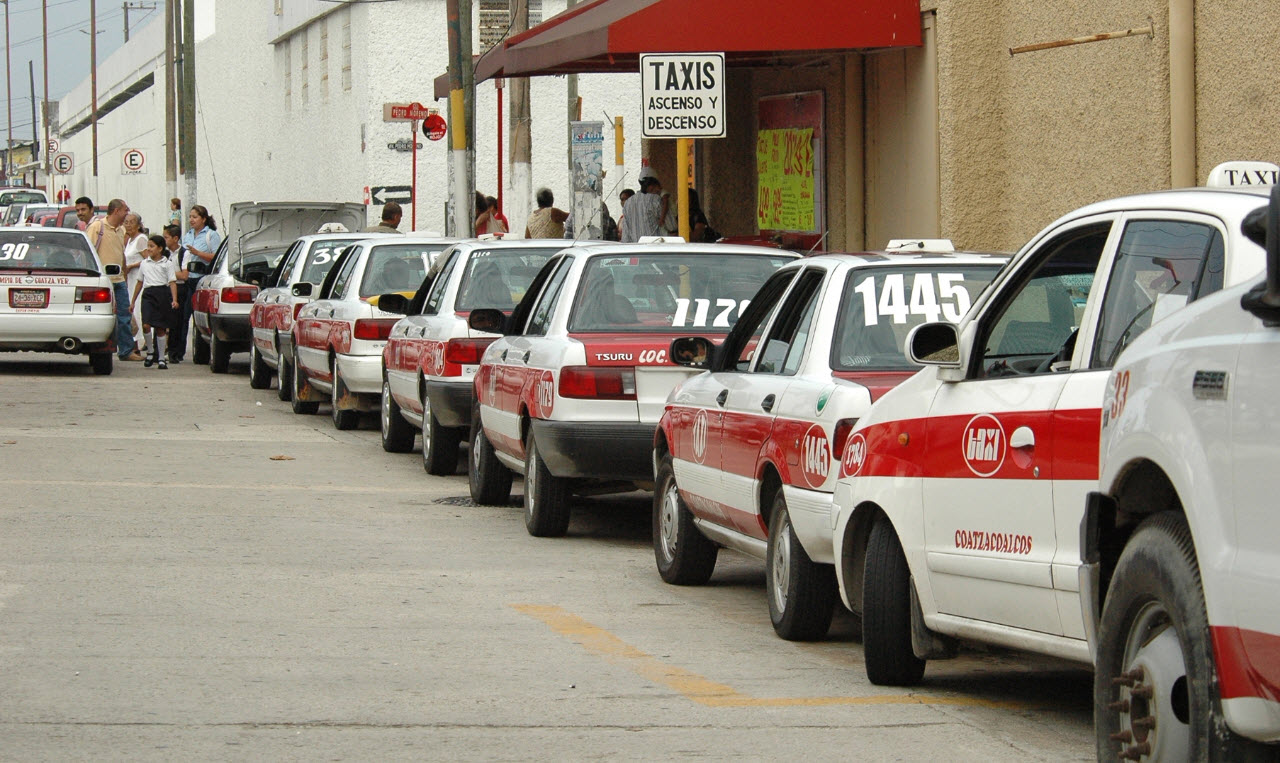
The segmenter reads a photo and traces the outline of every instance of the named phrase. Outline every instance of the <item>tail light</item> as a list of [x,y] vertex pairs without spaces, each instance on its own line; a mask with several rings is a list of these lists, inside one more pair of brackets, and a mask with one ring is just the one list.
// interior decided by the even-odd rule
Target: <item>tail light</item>
[[843,457],[844,448],[850,434],[856,425],[858,420],[854,417],[849,419],[842,419],[837,422],[833,437],[833,460],[837,462],[841,461]]
[[493,342],[493,338],[483,339],[450,339],[445,347],[444,358],[447,363],[462,365],[473,365],[478,364],[487,347]]
[[560,396],[571,398],[636,400],[635,372],[631,367],[601,367],[571,366],[562,368],[560,375]]
[[255,301],[258,291],[258,287],[254,286],[236,286],[222,288],[219,295],[220,302],[230,304],[249,304]]
[[353,331],[353,338],[362,340],[383,341],[389,338],[392,328],[399,319],[357,319]]
[[104,287],[76,287],[75,298],[75,303],[103,304],[112,302],[112,290]]

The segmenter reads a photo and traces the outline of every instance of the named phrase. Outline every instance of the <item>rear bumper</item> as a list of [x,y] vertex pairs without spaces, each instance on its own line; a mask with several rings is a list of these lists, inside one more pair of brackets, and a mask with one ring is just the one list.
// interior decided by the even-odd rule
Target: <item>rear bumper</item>
[[550,472],[557,477],[614,480],[651,481],[654,477],[651,456],[656,425],[640,423],[565,422],[535,419],[531,423],[539,453]]
[[247,352],[250,347],[252,336],[252,331],[248,315],[235,315],[209,314],[208,319],[211,333],[217,337],[220,342],[225,342],[231,346],[233,352]]
[[425,387],[433,415],[443,427],[461,427],[470,425],[474,394],[472,380],[456,382],[427,381]]
[[26,314],[21,316],[21,326],[13,325],[13,315],[7,318],[10,323],[0,335],[0,348],[13,347],[20,350],[19,345],[45,344],[56,345],[57,341],[65,337],[72,337],[84,343],[95,343],[106,342],[113,338],[117,318],[112,312],[100,315],[51,314],[41,315]]
[[344,384],[349,392],[367,395],[381,394],[382,386],[382,358],[380,354],[367,356],[338,354],[336,358],[338,369]]
[[833,542],[833,523],[834,511],[833,494],[798,488],[790,486],[784,486],[783,490],[792,527],[799,541],[811,560],[818,563],[834,564]]

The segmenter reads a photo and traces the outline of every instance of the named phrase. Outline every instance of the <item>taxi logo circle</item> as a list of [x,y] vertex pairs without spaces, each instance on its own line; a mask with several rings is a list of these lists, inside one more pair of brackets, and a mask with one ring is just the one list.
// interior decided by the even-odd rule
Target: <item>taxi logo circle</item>
[[700,409],[695,416],[692,431],[692,445],[694,458],[697,463],[701,464],[704,462],[708,435],[708,423],[707,414],[705,409]]
[[811,487],[818,487],[825,483],[831,469],[831,450],[827,435],[820,425],[814,424],[809,429],[804,436],[801,453],[801,468],[805,479]]
[[535,388],[536,402],[539,413],[539,418],[547,419],[551,417],[554,406],[554,400],[555,394],[553,373],[549,370],[544,370]]
[[426,368],[431,375],[438,376],[443,376],[445,367],[444,352],[445,347],[443,343],[437,342],[427,344],[426,351]]
[[861,432],[855,432],[850,435],[845,444],[842,462],[842,476],[849,477],[857,476],[861,471],[867,455],[867,446],[865,438]]
[[989,477],[997,473],[1002,466],[1006,453],[1006,437],[1002,426],[996,418],[989,414],[980,414],[973,417],[964,428],[961,445],[962,455],[967,466],[978,477]]

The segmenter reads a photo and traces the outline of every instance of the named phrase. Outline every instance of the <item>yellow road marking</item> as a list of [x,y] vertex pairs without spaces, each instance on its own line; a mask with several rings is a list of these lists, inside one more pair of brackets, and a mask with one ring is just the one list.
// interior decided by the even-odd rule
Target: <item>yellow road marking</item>
[[246,490],[256,492],[272,491],[370,494],[374,493],[395,494],[421,494],[421,487],[395,487],[352,485],[311,485],[265,484],[154,482],[92,480],[45,480],[23,479],[0,479],[0,485],[56,487],[63,486],[73,487],[116,488],[134,489],[151,487],[172,490],[177,489],[200,490]]
[[760,698],[740,693],[730,686],[718,683],[677,666],[667,664],[623,641],[613,634],[557,606],[528,604],[511,604],[514,609],[547,625],[553,631],[572,640],[589,652],[630,670],[645,679],[679,693],[687,699],[710,707],[803,707],[857,705],[913,705],[983,707],[1005,709],[1027,709],[1023,703],[996,701],[970,697],[924,696],[916,694],[882,695],[855,697],[800,697]]

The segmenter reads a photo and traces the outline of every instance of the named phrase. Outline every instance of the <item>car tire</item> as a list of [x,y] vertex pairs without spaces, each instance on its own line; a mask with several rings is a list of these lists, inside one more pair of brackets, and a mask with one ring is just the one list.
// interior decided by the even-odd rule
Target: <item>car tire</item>
[[674,474],[673,460],[671,454],[665,454],[658,468],[653,508],[652,533],[656,565],[663,580],[672,585],[701,585],[707,583],[713,574],[720,548],[697,529],[691,513],[680,497]]
[[384,378],[381,396],[380,411],[380,426],[383,451],[395,453],[403,453],[412,451],[416,432],[403,417],[399,404],[395,401],[390,389],[389,381]]
[[836,601],[837,585],[834,566],[813,562],[798,540],[791,523],[783,491],[778,489],[772,501],[770,530],[766,558],[767,565],[766,586],[771,621],[778,636],[789,641],[811,641],[825,638],[830,625]]
[[1127,542],[1117,562],[1105,600],[1100,621],[1094,688],[1096,748],[1100,760],[1126,756],[1154,760],[1262,760],[1266,748],[1234,734],[1222,720],[1221,701],[1203,589],[1191,534],[1183,515],[1164,511],[1143,521]]
[[114,360],[114,353],[110,351],[89,352],[89,363],[95,375],[109,375],[113,372]]
[[292,366],[281,353],[278,357],[277,380],[278,383],[277,394],[279,400],[286,402],[290,401],[292,396],[292,387],[293,383]]
[[307,378],[305,372],[300,365],[295,351],[291,362],[290,385],[290,399],[292,411],[296,414],[314,414],[318,412],[319,403],[315,401],[305,401],[301,399],[302,390],[307,384]]
[[526,528],[530,535],[537,537],[561,537],[567,532],[571,515],[570,492],[566,481],[550,473],[538,452],[534,433],[531,426],[526,438],[525,447],[524,503]]
[[459,452],[463,429],[442,426],[432,412],[429,395],[423,394],[422,399],[423,416],[422,423],[422,454],[424,470],[431,475],[440,476],[453,475],[457,470]]
[[338,363],[335,356],[331,361],[331,414],[334,427],[339,430],[348,430],[355,429],[359,423],[359,411],[339,409],[338,402],[347,390],[342,380],[338,368]]
[[212,373],[221,374],[227,373],[231,354],[231,347],[225,342],[218,339],[216,332],[210,336],[209,366]]
[[871,529],[865,561],[862,622],[865,666],[868,679],[875,685],[906,686],[917,684],[923,677],[926,662],[914,654],[911,641],[911,576],[900,542],[892,525],[885,517],[879,517]]
[[252,389],[269,389],[271,382],[272,372],[270,368],[262,358],[260,353],[256,345],[252,345],[250,351],[250,362],[249,383]]
[[470,494],[473,501],[480,505],[505,505],[509,501],[513,477],[513,473],[497,459],[492,445],[486,437],[477,408],[473,413],[471,431],[471,450],[468,474]]
[[207,365],[210,361],[210,347],[200,334],[198,328],[193,327],[192,348],[192,363],[198,365]]

